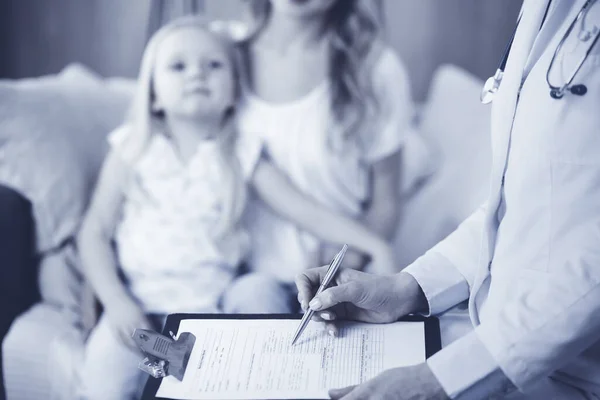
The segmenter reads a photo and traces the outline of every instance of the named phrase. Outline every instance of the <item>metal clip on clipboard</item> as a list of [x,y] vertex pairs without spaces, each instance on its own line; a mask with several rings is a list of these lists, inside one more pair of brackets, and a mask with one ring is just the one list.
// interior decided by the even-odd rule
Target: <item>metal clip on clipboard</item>
[[180,381],[182,381],[196,338],[192,333],[186,332],[181,333],[178,339],[168,337],[147,329],[136,329],[133,334],[134,341],[146,357],[139,363],[138,368],[149,374],[155,378],[161,378],[169,375],[173,376]]

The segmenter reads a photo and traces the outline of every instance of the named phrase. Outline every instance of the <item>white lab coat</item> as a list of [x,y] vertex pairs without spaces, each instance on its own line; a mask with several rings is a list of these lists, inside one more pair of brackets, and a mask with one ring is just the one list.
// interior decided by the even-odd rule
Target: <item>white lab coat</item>
[[[589,92],[583,97],[567,93],[562,100],[551,99],[546,81],[546,72],[559,41],[583,5],[584,0],[556,0],[539,35],[538,31],[548,0],[525,0],[522,17],[507,64],[503,81],[493,103],[491,132],[493,152],[491,184],[488,201],[447,238],[406,269],[420,284],[429,302],[431,314],[437,314],[467,299],[473,330],[443,349],[428,360],[428,365],[451,398],[488,398],[488,393],[507,393],[516,388],[526,392],[548,377],[600,395],[600,42],[596,46],[573,83],[586,83]],[[571,39],[565,43],[566,57],[555,61],[553,83],[562,83],[579,59],[583,44],[576,47],[577,26]],[[586,27],[600,26],[600,1],[593,6],[586,20]]]

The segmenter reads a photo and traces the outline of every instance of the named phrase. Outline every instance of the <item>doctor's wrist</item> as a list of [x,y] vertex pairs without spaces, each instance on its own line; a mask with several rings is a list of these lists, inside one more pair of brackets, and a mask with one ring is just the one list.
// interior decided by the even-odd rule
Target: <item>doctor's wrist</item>
[[400,272],[394,276],[394,291],[397,295],[400,306],[401,314],[399,318],[408,314],[428,314],[429,310],[429,303],[422,289],[416,279],[411,274],[404,272]]

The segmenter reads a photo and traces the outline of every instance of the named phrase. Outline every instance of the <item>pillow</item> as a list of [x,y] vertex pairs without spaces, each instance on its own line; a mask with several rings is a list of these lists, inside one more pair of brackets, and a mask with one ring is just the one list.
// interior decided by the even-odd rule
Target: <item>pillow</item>
[[405,199],[413,196],[427,179],[434,174],[437,166],[431,146],[423,138],[416,125],[412,124],[405,135],[400,168],[400,197]]
[[130,96],[126,93],[106,88],[99,77],[81,65],[70,65],[58,75],[12,81],[8,80],[0,81],[0,182],[18,191],[31,201],[36,224],[38,252],[44,253],[57,249],[75,233],[85,209],[98,172],[108,147],[105,141],[105,135],[121,123],[128,105]]
[[431,159],[435,160],[435,173],[421,190],[405,202],[401,221],[395,241],[398,258],[401,266],[408,265],[448,235],[486,200],[489,188],[489,176],[491,168],[490,115],[491,107],[480,104],[479,95],[483,82],[456,66],[444,65],[435,72],[426,104],[423,108],[419,128],[422,137],[427,143],[432,154]]

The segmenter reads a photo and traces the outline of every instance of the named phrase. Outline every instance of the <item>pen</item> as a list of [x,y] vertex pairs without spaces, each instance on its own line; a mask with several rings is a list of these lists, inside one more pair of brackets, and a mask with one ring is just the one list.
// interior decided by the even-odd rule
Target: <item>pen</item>
[[[331,262],[329,266],[325,276],[322,281],[318,290],[315,295],[315,297],[325,290],[331,282],[333,278],[336,274],[341,264],[348,247],[345,243],[343,248],[337,253]],[[293,346],[297,340],[300,336],[308,324],[314,313],[313,309],[308,309],[301,320],[300,324],[295,333],[292,342]]]

